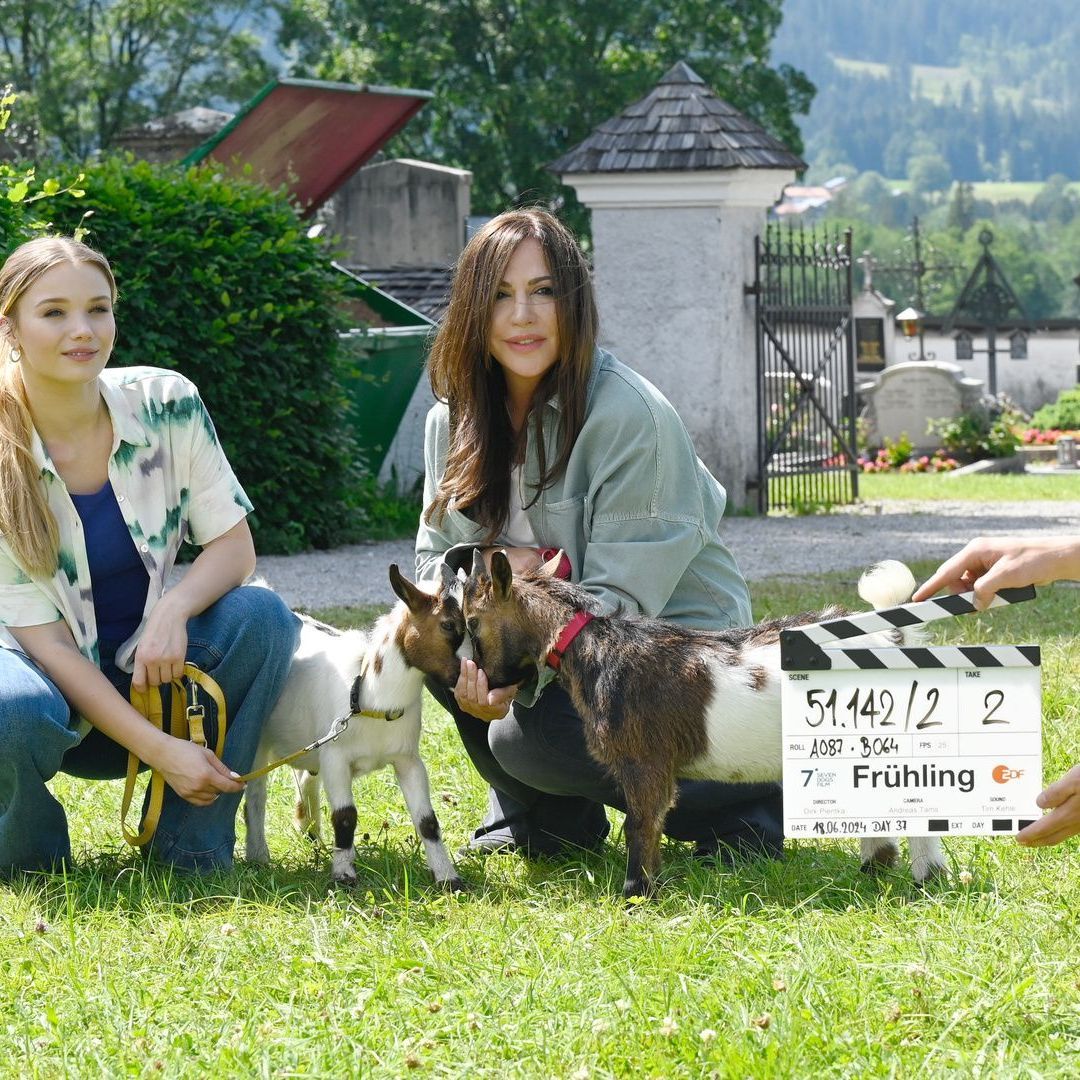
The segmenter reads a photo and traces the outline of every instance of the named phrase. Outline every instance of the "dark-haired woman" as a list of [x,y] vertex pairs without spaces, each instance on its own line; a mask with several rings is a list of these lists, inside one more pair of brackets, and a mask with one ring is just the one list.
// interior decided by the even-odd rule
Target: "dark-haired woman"
[[[427,419],[425,507],[417,538],[417,574],[437,581],[441,564],[469,569],[474,548],[506,550],[516,572],[537,566],[545,549],[562,549],[567,557],[566,573],[609,606],[708,629],[744,625],[751,620],[746,584],[718,534],[726,492],[697,458],[688,433],[669,402],[649,382],[596,346],[597,318],[588,266],[572,234],[548,212],[521,209],[496,216],[474,235],[458,261],[448,308],[430,352],[430,378],[437,403]],[[517,687],[489,690],[484,671],[465,659],[453,694],[431,688],[453,715],[466,750],[490,788],[490,812],[469,845],[479,852],[515,850],[531,856],[599,846],[610,829],[604,805],[625,809],[622,792],[586,750],[581,722],[550,670]],[[779,786],[683,781],[664,830],[671,837],[693,841],[700,854],[779,853],[783,839]]]

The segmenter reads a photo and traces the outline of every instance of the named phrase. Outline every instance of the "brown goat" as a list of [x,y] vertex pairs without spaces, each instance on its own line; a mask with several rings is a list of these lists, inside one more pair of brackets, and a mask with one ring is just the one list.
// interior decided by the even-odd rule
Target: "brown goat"
[[[493,688],[524,682],[546,663],[555,668],[582,720],[588,752],[609,770],[625,794],[628,859],[624,896],[650,895],[659,866],[659,845],[664,819],[676,796],[676,777],[742,782],[777,780],[782,776],[780,704],[779,632],[843,614],[840,608],[765,621],[749,628],[708,631],[636,616],[603,616],[596,598],[579,586],[550,575],[558,557],[539,571],[514,579],[508,559],[500,551],[492,554],[490,574],[478,551],[463,594],[463,609],[476,660]],[[909,598],[914,582],[908,569],[898,563],[887,563],[864,576],[859,593],[877,607],[892,606]],[[913,871],[919,880],[944,870],[937,838],[911,838]],[[898,849],[894,838],[863,840],[864,866],[894,862]]]

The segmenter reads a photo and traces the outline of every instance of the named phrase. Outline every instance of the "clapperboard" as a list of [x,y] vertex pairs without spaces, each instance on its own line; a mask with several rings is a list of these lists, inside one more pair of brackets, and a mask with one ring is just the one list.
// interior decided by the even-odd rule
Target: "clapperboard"
[[[1041,788],[1041,662],[1039,646],[1025,645],[844,647],[852,638],[973,612],[972,592],[848,616],[781,632],[785,836],[794,837],[972,835],[1013,834],[1041,815],[1034,799]],[[1001,590],[990,606],[998,607],[1034,598],[1035,588]]]

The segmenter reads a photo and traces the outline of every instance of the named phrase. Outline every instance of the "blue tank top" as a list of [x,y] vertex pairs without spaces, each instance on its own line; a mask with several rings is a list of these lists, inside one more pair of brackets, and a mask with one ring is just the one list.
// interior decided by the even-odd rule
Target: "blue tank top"
[[109,480],[97,493],[70,496],[82,522],[92,584],[93,599],[99,639],[103,647],[119,645],[133,634],[141,622],[147,596],[149,576],[121,513],[111,484]]

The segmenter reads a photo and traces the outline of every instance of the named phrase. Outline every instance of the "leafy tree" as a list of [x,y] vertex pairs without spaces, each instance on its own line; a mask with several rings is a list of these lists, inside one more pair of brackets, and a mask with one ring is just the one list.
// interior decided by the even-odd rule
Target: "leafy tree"
[[1078,199],[1069,186],[1069,179],[1060,173],[1051,175],[1032,201],[1031,208],[1031,216],[1037,220],[1043,220],[1058,225],[1068,224],[1076,215],[1078,208]]
[[[49,223],[41,219],[41,211],[32,204],[66,194],[75,199],[82,198],[85,193],[78,185],[83,179],[82,173],[66,186],[52,176],[38,181],[36,166],[18,168],[0,160],[0,205],[5,211],[0,217],[0,252],[8,252],[35,233],[47,227]],[[17,97],[10,86],[0,87],[0,138],[8,127]],[[72,229],[77,238],[82,231],[80,222]]]
[[559,182],[544,166],[588,135],[594,127],[648,92],[671,65],[684,58],[724,98],[756,119],[796,152],[802,147],[793,115],[807,110],[814,88],[801,73],[786,65],[769,67],[769,44],[780,20],[780,0],[551,0],[541,3],[519,0],[283,0],[281,45],[297,56],[297,74],[434,90],[435,97],[387,150],[473,170],[473,205],[478,212],[496,212],[518,198],[551,198],[559,192]]
[[974,186],[969,182],[964,181],[954,184],[950,196],[946,221],[949,228],[953,228],[963,233],[971,228],[975,220],[975,207]]
[[868,171],[858,175],[855,180],[840,192],[834,201],[837,203],[837,213],[864,210],[876,220],[887,222],[891,216],[890,205],[894,198],[891,188],[878,172]]
[[943,191],[950,186],[952,175],[947,162],[940,154],[919,154],[908,160],[907,175],[911,182],[913,190],[920,194]]
[[192,105],[246,99],[267,80],[269,68],[259,53],[259,41],[249,28],[260,18],[264,6],[255,0],[0,0],[0,64],[20,95],[20,123],[7,140],[26,158],[56,148],[68,157],[84,158],[90,151],[109,147],[121,131],[136,123]]

